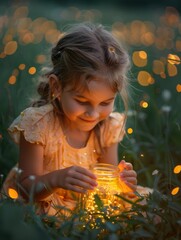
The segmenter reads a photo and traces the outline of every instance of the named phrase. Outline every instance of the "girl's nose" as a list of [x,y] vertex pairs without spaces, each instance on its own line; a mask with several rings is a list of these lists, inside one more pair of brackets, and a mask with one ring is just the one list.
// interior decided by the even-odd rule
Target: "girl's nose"
[[90,108],[92,109],[88,109],[85,114],[86,116],[90,118],[95,119],[99,117],[99,113],[97,109],[96,109]]

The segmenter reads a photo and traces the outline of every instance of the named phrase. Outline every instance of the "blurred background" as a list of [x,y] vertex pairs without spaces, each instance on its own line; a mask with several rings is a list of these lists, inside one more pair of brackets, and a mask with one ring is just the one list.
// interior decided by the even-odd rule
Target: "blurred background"
[[146,186],[155,187],[164,192],[176,196],[180,195],[181,165],[181,71],[180,63],[181,51],[181,21],[180,17],[181,1],[155,0],[150,1],[144,0],[107,0],[77,1],[69,0],[63,1],[53,0],[5,1],[0,0],[0,7],[0,123],[0,174],[3,179],[13,165],[18,161],[18,149],[7,134],[7,129],[10,124],[29,103],[31,98],[35,95],[37,81],[39,77],[41,68],[49,61],[49,52],[52,46],[57,40],[67,24],[77,23],[86,21],[103,24],[125,45],[130,55],[132,65],[129,75],[132,87],[126,130],[127,135],[119,148],[119,158],[132,162],[138,174],[139,183]]

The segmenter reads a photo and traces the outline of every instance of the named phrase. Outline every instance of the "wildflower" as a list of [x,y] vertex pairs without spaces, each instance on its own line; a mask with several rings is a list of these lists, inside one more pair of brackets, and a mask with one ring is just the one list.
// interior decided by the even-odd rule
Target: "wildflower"
[[152,173],[152,175],[157,175],[159,172],[156,168]]
[[34,175],[30,175],[29,178],[30,180],[34,181],[35,180],[35,176]]
[[167,105],[163,105],[161,108],[161,111],[165,113],[169,113],[171,110],[171,106]]
[[18,172],[19,167],[18,169],[18,167],[15,167],[12,169],[16,172]]
[[171,92],[169,90],[165,89],[165,91],[164,89],[162,93],[162,97],[165,101],[169,101],[171,97]]
[[129,110],[127,113],[128,118],[129,117],[136,116],[137,112],[134,110]]

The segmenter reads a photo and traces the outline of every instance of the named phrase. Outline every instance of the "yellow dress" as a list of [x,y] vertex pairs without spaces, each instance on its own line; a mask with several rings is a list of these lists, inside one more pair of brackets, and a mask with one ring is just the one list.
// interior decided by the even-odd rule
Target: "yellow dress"
[[[61,169],[75,165],[90,168],[91,165],[96,163],[100,155],[100,148],[93,130],[85,147],[79,149],[71,147],[67,142],[61,127],[60,122],[51,104],[48,104],[40,107],[30,107],[24,110],[14,121],[11,125],[8,130],[15,143],[19,144],[20,132],[23,132],[26,140],[31,143],[41,144],[44,149],[44,157],[43,168],[44,174],[51,172],[55,170]],[[53,216],[57,211],[57,207],[64,207],[70,209],[74,209],[80,194],[71,193],[73,192],[66,190],[60,188],[48,197],[37,203],[38,211],[40,213],[46,213]],[[121,141],[125,132],[123,127],[124,119],[124,114],[113,112],[101,127],[100,134],[100,140],[103,147],[109,146],[114,143]],[[17,168],[13,168],[10,172],[5,181],[2,189],[8,194],[8,189],[11,188],[17,189],[16,183],[17,181]]]

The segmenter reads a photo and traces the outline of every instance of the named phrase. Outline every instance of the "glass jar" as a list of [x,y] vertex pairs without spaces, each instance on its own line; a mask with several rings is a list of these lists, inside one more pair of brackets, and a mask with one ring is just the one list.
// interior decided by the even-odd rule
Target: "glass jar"
[[110,214],[119,212],[124,208],[124,204],[122,199],[115,195],[120,195],[122,192],[120,181],[120,171],[118,167],[110,164],[98,163],[93,166],[92,171],[96,176],[98,185],[93,189],[95,190],[90,190],[84,195],[83,200],[85,209],[91,214],[99,213],[102,211],[106,211],[108,216]]

